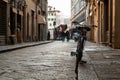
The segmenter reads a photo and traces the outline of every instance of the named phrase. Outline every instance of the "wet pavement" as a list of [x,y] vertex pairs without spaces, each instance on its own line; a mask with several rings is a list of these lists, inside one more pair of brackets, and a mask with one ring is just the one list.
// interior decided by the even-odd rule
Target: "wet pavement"
[[[9,52],[5,52],[1,54],[0,55],[0,80],[75,80],[75,76],[76,76],[74,71],[75,67],[75,56],[70,56],[70,54],[71,50],[75,49],[77,44],[73,41],[68,42],[54,41],[54,42],[47,44],[34,46],[20,49],[11,51]],[[99,45],[99,46],[94,43],[88,42],[86,42],[84,53],[83,60],[86,60],[88,62],[85,64],[79,64],[79,79],[77,80],[120,80],[120,54],[120,50],[115,50],[108,47],[103,46]]]

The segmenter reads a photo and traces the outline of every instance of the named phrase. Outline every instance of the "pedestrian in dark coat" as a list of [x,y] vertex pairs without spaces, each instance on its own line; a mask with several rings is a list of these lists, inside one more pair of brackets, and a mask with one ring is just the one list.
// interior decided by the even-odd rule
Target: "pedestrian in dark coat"
[[66,35],[64,31],[62,31],[61,34],[62,41],[64,42],[65,38]]
[[47,38],[47,40],[50,40],[50,31],[48,31]]
[[70,37],[69,31],[66,31],[66,33],[67,43],[69,41]]

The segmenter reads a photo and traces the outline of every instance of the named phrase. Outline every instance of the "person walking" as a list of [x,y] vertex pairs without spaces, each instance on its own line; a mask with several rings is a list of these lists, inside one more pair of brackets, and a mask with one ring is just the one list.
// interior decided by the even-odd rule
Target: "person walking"
[[50,40],[50,31],[48,31],[47,38],[47,40]]
[[66,31],[66,34],[67,42],[69,42],[70,36],[69,31]]
[[65,41],[65,37],[66,35],[64,31],[61,32],[61,36],[63,43]]

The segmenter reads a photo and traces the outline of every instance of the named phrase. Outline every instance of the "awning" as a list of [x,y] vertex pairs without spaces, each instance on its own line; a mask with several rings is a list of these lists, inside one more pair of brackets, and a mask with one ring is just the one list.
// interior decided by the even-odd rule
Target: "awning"
[[21,11],[19,11],[19,15],[23,16],[23,12]]
[[13,13],[18,14],[22,16],[23,16],[23,11],[19,11],[15,8],[13,7],[12,9]]
[[41,15],[38,15],[37,23],[42,24],[46,24],[45,18]]
[[17,9],[16,8],[12,8],[13,13],[16,13],[17,15]]

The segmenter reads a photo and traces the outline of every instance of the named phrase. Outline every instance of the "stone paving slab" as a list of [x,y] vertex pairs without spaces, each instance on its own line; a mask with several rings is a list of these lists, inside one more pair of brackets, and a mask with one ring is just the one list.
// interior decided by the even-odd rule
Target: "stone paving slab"
[[113,49],[109,47],[95,44],[95,43],[86,42],[85,51],[89,57],[90,58],[90,62],[89,62],[93,67],[93,69],[99,80],[120,80],[120,49]]
[[92,51],[86,53],[89,55],[91,63],[93,66],[94,70],[96,73],[99,79],[100,80],[120,80],[120,53],[119,55],[120,51],[120,50],[112,50],[108,51],[94,51],[96,52]]
[[110,47],[106,46],[94,43],[87,41],[86,41],[85,45],[85,49],[84,47],[85,51],[107,51],[114,50]]

